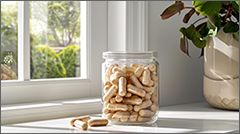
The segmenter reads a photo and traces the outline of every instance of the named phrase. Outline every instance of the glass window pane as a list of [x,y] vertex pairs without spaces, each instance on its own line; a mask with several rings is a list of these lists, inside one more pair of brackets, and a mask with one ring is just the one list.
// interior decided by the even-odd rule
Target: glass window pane
[[80,37],[80,1],[30,1],[30,35],[31,55],[30,59],[31,63],[31,79],[61,78],[74,77],[80,77],[80,48],[81,44]]
[[9,80],[18,79],[18,32],[18,2],[14,1],[1,1],[1,80]]

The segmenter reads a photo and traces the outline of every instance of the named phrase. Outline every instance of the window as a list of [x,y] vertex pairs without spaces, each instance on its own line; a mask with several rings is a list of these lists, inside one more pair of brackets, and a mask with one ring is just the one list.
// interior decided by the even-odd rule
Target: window
[[[14,8],[16,18],[10,20],[16,20],[15,35],[13,38],[15,38],[16,56],[15,58],[18,64],[14,66],[17,73],[17,79],[9,81],[5,80],[1,80],[1,84],[2,104],[12,104],[29,102],[50,101],[54,100],[75,99],[83,97],[100,96],[101,94],[101,64],[103,60],[101,57],[102,52],[107,50],[107,2],[75,1],[21,1],[17,2],[11,2],[18,6],[18,8]],[[5,57],[14,57],[14,53],[9,53],[10,49],[6,49],[7,53]],[[3,8],[1,8],[1,14],[5,12],[2,12]],[[4,2],[0,5],[4,6]],[[2,15],[0,19],[4,19]],[[1,41],[1,48],[3,43]],[[3,42],[3,36],[1,36]]]
[[17,12],[18,8],[18,3],[13,1],[1,1],[1,80],[15,80],[19,78],[17,76],[18,72],[18,23],[17,25],[18,16]]
[[81,34],[80,30],[81,24],[80,1],[30,1],[30,65],[31,69],[30,76],[31,79],[57,78],[80,77],[80,54],[81,43],[80,36]]

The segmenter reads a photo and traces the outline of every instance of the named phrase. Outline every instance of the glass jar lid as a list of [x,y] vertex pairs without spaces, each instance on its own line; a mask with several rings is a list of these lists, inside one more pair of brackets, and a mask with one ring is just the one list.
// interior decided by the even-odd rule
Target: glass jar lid
[[103,52],[102,57],[105,59],[149,59],[155,57],[153,58],[157,58],[157,52],[153,51],[140,51],[136,52],[130,51],[106,51],[108,52]]

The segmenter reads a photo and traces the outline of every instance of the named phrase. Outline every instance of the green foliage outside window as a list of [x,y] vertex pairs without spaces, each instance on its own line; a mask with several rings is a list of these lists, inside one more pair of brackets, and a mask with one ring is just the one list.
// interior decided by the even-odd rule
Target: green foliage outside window
[[17,73],[18,64],[17,63],[18,61],[17,56],[18,58],[17,53],[18,42],[17,40],[18,36],[18,32],[17,13],[17,4],[8,5],[4,6],[3,5],[2,0],[1,3],[1,64],[5,64],[10,67],[11,67],[12,70]]
[[53,49],[47,45],[36,45],[38,46],[33,46],[34,48],[32,49],[31,56],[31,78],[33,79],[52,78],[65,78],[66,76],[66,71],[63,65],[61,60]]
[[[80,1],[30,1],[30,23],[30,30],[31,58],[30,56],[31,66],[31,79],[52,78],[79,77],[80,77],[80,27]],[[1,0],[1,64],[5,64],[13,70],[17,75],[18,67],[17,61],[18,49],[18,11],[17,4],[4,4]],[[52,47],[65,47],[58,55]],[[47,26],[47,28],[40,27],[35,27],[39,21],[42,25]],[[31,11],[34,10],[34,13]]]
[[61,59],[63,64],[65,68],[67,73],[66,72],[67,77],[79,77],[80,75],[80,46],[78,45],[69,45],[58,54],[60,59]]

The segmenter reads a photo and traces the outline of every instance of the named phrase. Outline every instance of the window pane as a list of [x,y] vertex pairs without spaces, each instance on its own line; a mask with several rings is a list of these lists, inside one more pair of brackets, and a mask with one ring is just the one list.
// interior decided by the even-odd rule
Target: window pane
[[80,37],[80,1],[30,1],[30,33],[31,55],[30,59],[31,63],[31,79],[59,78],[76,77],[80,77],[80,48],[81,44]]
[[18,3],[15,1],[1,1],[1,80],[9,80],[18,79],[18,32],[18,20],[17,22],[18,16]]

